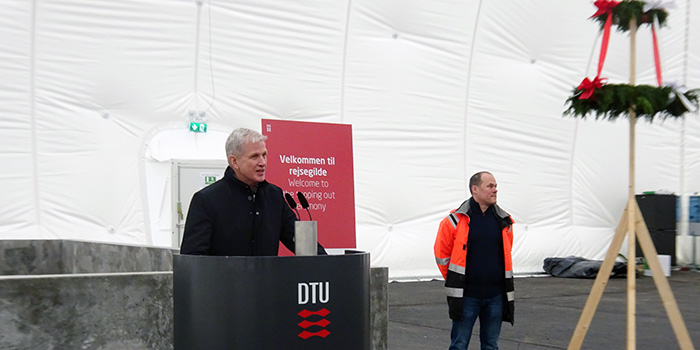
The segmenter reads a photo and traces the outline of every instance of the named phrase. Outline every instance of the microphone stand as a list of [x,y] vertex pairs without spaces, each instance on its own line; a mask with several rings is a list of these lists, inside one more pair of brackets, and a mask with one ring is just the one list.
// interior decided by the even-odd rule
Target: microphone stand
[[309,206],[308,202],[301,192],[298,192],[297,195],[302,208],[306,209],[309,215],[309,221],[295,221],[295,255],[300,256],[316,256],[318,253],[317,226],[317,222],[311,220],[311,215],[308,208]]

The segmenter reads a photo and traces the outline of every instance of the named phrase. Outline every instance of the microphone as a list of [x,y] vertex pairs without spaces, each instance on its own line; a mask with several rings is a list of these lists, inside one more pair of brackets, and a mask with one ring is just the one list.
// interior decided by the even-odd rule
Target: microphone
[[301,205],[303,209],[306,209],[309,216],[309,220],[312,220],[310,212],[308,208],[309,208],[309,203],[301,192],[297,192],[297,196]]
[[285,198],[287,202],[291,209],[293,209],[296,213],[297,220],[300,220],[300,217],[298,212],[296,208],[297,206],[297,205],[293,198],[289,193],[285,192]]

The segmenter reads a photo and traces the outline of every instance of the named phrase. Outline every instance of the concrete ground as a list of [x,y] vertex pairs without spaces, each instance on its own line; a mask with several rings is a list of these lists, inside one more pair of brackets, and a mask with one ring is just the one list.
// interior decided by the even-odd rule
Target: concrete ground
[[[539,350],[566,349],[572,336],[595,280],[546,277],[515,278],[516,307],[515,325],[503,324],[499,347],[503,350]],[[451,323],[448,317],[442,280],[426,282],[395,282],[389,284],[389,317],[388,350],[448,349]],[[622,279],[610,279],[585,338],[582,349],[626,349],[627,280]],[[679,349],[679,346],[652,277],[639,277],[636,281],[636,345],[639,350]],[[674,271],[668,279],[695,348],[700,348],[700,273],[692,271]],[[470,349],[479,349],[478,322],[475,327]]]

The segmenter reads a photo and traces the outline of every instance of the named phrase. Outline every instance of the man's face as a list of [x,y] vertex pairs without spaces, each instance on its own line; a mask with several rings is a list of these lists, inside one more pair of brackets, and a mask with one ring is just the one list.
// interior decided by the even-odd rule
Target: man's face
[[472,186],[472,194],[475,201],[480,204],[490,206],[497,203],[497,184],[495,179],[493,175],[488,173],[482,173],[481,176],[481,184],[478,186]]
[[265,180],[265,175],[267,159],[267,153],[266,146],[264,141],[254,143],[246,142],[244,145],[242,155],[238,157],[234,155],[229,155],[229,164],[233,169],[238,179],[250,186],[253,186],[257,183]]

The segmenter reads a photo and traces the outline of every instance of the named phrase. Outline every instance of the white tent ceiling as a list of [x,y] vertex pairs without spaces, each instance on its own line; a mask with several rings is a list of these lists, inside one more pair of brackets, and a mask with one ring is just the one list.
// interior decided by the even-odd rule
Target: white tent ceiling
[[[585,77],[594,77],[600,43],[598,24],[587,18],[596,11],[591,1],[430,1],[408,0],[291,1],[259,0],[210,1],[172,0],[136,1],[36,0],[32,1],[3,1],[0,17],[0,149],[0,239],[68,239],[160,245],[169,243],[170,225],[168,170],[170,158],[222,159],[225,134],[237,126],[259,129],[261,118],[349,124],[353,125],[358,248],[372,252],[372,265],[389,266],[391,278],[429,278],[438,275],[431,250],[439,221],[468,196],[468,176],[479,170],[491,170],[499,182],[499,203],[515,217],[514,271],[538,272],[545,257],[575,255],[602,260],[628,194],[628,123],[562,117],[569,91]],[[684,196],[700,191],[700,122],[695,114],[684,119],[637,123],[636,191],[665,189]],[[700,35],[700,9],[697,2],[679,0],[660,34],[664,75],[693,88],[700,87]],[[616,84],[629,81],[629,41],[627,33],[613,32],[603,75]],[[655,83],[649,28],[643,26],[637,37],[637,83]],[[205,111],[211,130],[205,135],[185,132],[189,111]],[[679,263],[689,262],[692,241],[681,224],[678,251]]]

